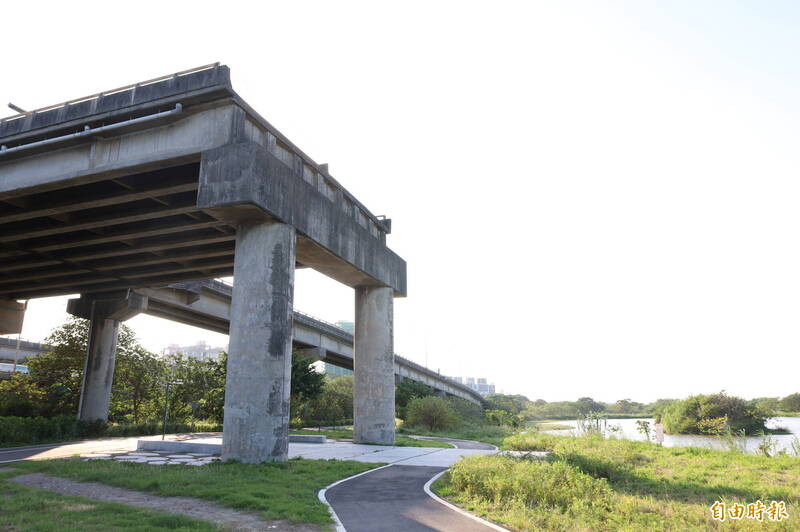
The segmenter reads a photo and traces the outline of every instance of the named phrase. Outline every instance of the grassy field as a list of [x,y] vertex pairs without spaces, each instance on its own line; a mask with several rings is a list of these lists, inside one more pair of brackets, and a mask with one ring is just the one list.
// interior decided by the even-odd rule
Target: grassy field
[[0,530],[10,531],[62,532],[66,530],[96,531],[117,530],[126,530],[138,532],[159,531],[214,531],[219,529],[212,524],[182,516],[170,515],[123,505],[96,501],[77,497],[69,497],[16,485],[5,480],[19,472],[4,473],[0,472]]
[[430,436],[479,441],[492,444],[499,447],[507,437],[515,433],[516,430],[509,427],[488,426],[469,427],[448,431],[430,431],[417,427],[401,427],[397,434],[411,434],[423,436]]
[[533,426],[536,430],[546,431],[549,430],[563,430],[574,429],[574,426],[561,423],[547,422],[535,422]]
[[[800,531],[800,458],[786,456],[773,458],[695,448],[667,448],[648,443],[590,437],[577,438],[539,434],[524,434],[507,438],[505,446],[512,449],[552,451],[548,460],[539,461],[492,456],[469,457],[459,463],[435,485],[436,492],[457,504],[493,520],[523,531],[603,531],[607,530],[640,531],[771,530]],[[785,501],[790,518],[772,522],[765,513],[763,522],[747,519],[718,522],[711,519],[710,506],[716,502],[750,504],[759,500],[769,507],[771,501]]]
[[[445,442],[427,440],[425,441],[413,439],[406,435],[397,432],[394,446],[423,447],[451,448],[453,447]],[[324,435],[328,438],[335,439],[353,439],[353,433],[351,429],[330,429],[319,431],[311,429],[305,429],[303,430],[294,430],[289,433],[294,434]],[[412,434],[416,434],[414,431]]]
[[98,482],[165,496],[185,496],[211,500],[228,507],[259,512],[265,519],[285,519],[291,522],[331,523],[327,509],[317,498],[318,491],[335,481],[383,465],[348,461],[324,460],[291,460],[287,462],[252,465],[232,463],[214,463],[202,467],[180,466],[164,466],[106,461],[52,460],[15,463],[22,472],[39,472],[81,481]]

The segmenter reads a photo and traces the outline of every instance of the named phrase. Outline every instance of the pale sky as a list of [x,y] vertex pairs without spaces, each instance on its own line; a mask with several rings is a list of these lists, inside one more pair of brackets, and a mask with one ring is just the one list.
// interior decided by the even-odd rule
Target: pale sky
[[[332,174],[373,212],[393,218],[389,246],[408,261],[409,296],[395,301],[395,347],[398,354],[450,374],[487,377],[503,391],[556,401],[588,396],[609,402],[625,397],[643,401],[725,390],[748,397],[786,395],[800,390],[800,194],[798,137],[800,80],[800,4],[786,1],[432,2],[142,2],[118,8],[107,2],[14,2],[3,7],[0,101],[31,109],[215,61],[230,65],[235,90],[317,162],[329,162]],[[313,272],[297,271],[294,307],[327,320],[353,319],[353,290]],[[128,322],[149,349],[202,340],[225,346],[227,337],[146,316]],[[66,317],[64,298],[31,301],[22,337],[39,341]]]

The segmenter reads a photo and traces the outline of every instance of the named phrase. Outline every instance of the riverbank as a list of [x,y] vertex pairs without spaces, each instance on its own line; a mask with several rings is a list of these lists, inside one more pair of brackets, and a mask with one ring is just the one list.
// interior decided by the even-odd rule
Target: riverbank
[[551,455],[545,462],[497,456],[466,458],[457,464],[434,487],[439,495],[486,518],[522,531],[602,531],[606,530],[651,531],[681,530],[690,531],[718,530],[720,523],[713,520],[710,508],[717,500],[732,508],[734,504],[754,504],[759,500],[768,507],[773,501],[785,503],[789,517],[776,522],[765,513],[762,521],[750,519],[726,520],[723,527],[728,530],[798,530],[800,526],[800,458],[785,456],[771,458],[696,448],[668,448],[649,443],[593,437],[574,437],[543,434],[521,434],[505,439],[504,448],[516,450],[550,451]]
[[[765,452],[772,454],[783,452],[791,454],[799,454],[796,450],[800,444],[800,417],[775,417],[768,421],[769,432],[762,436],[742,436],[734,433],[722,436],[689,434],[665,434],[663,442],[664,447],[679,447],[692,446],[720,450],[734,449],[756,454]],[[610,420],[600,425],[601,430],[606,436],[637,441],[654,440],[655,431],[653,418],[642,418],[638,419],[628,419]],[[559,423],[571,426],[562,432],[549,428],[540,428],[544,431],[551,431],[558,435],[580,436],[581,432],[578,428],[579,420],[567,420]],[[642,431],[638,421],[649,422],[650,432],[647,436]]]

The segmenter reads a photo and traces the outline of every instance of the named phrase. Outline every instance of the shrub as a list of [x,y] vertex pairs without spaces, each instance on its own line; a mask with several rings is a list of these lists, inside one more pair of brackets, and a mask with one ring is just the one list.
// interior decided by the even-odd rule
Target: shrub
[[485,413],[485,417],[490,424],[501,426],[519,427],[519,422],[518,417],[512,413],[504,410],[487,410]]
[[735,432],[743,431],[747,434],[755,434],[766,430],[765,423],[767,416],[761,409],[740,398],[727,395],[723,392],[711,395],[697,395],[673,403],[664,410],[663,423],[666,432],[678,434],[721,434],[728,428]]
[[[40,417],[15,417],[0,417],[0,446],[9,445],[32,444],[61,441],[75,440],[85,438],[148,435],[159,434],[162,430],[162,423],[156,422],[133,424],[110,424],[100,421],[81,421],[72,416],[60,416],[48,418]],[[201,421],[194,424],[180,423],[167,423],[167,433],[196,431],[203,432],[220,432],[223,426],[218,423]]]
[[442,398],[429,396],[425,397],[412,399],[407,406],[407,422],[409,426],[422,426],[432,431],[450,429],[458,425],[459,421],[456,413],[447,400]]
[[415,398],[430,396],[434,395],[434,389],[426,384],[412,380],[404,377],[401,382],[396,386],[395,395],[396,416],[401,419],[406,420],[407,405],[410,401]]
[[481,426],[485,424],[486,420],[483,408],[479,405],[465,399],[457,397],[449,396],[444,398],[455,412],[460,423],[472,426]]
[[534,507],[551,508],[556,507],[565,510],[576,505],[590,505],[610,510],[613,494],[606,481],[594,478],[563,462],[538,462],[498,456],[469,456],[453,464],[449,474],[450,487],[455,491],[465,493],[488,502],[508,507],[519,506],[530,508]]

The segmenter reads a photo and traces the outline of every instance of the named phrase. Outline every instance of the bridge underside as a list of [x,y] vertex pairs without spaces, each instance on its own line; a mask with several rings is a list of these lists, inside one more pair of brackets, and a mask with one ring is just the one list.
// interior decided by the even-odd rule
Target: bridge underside
[[406,295],[406,263],[385,245],[391,223],[374,215],[330,175],[326,165],[318,165],[256,112],[232,90],[228,68],[217,63],[0,120],[0,335],[20,330],[25,308],[16,300],[79,293],[83,302],[72,310],[92,320],[80,412],[81,419],[104,419],[107,415],[119,323],[144,309],[144,299],[132,290],[231,275],[236,279],[230,306],[230,338],[223,455],[246,462],[286,459],[294,268],[311,267],[355,289],[356,306],[355,365],[355,439],[363,442],[388,443],[394,441],[393,297]]
[[196,204],[199,162],[148,171],[0,200],[0,297],[26,299],[82,292],[89,293],[233,275],[236,228],[202,211]]

